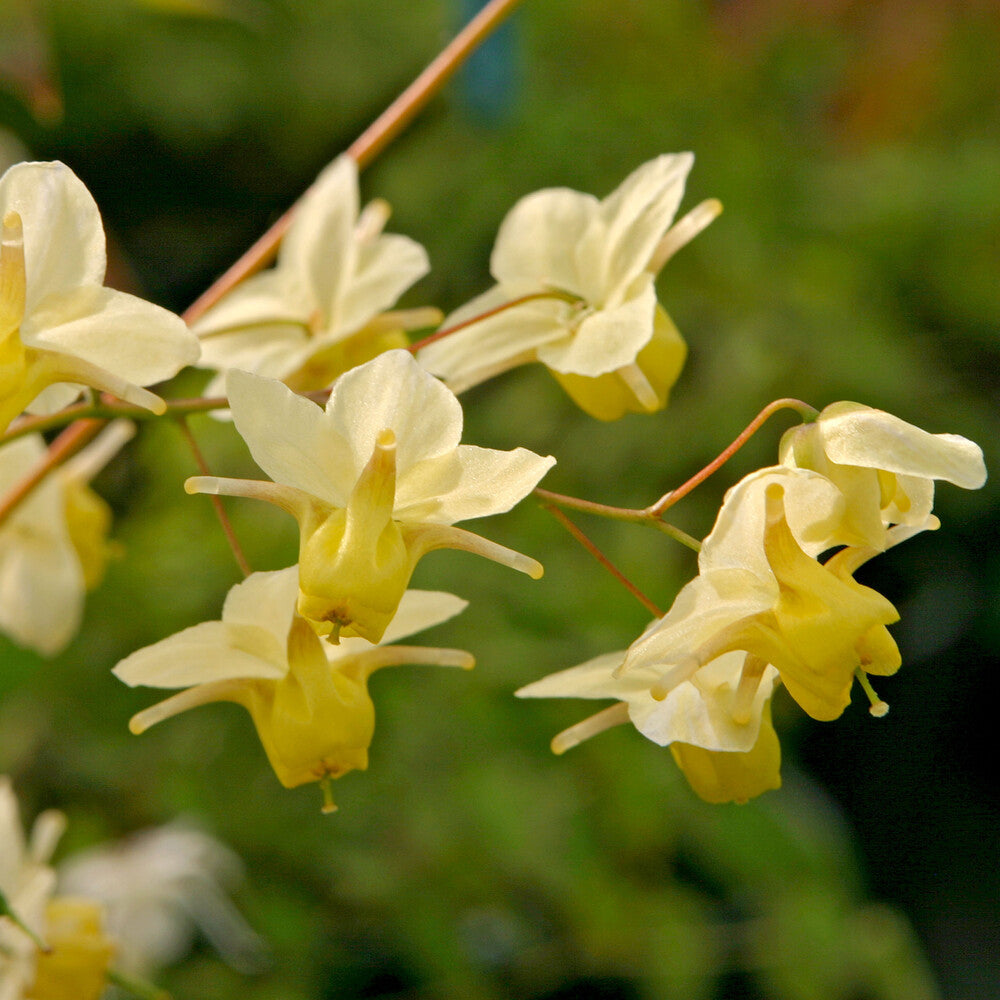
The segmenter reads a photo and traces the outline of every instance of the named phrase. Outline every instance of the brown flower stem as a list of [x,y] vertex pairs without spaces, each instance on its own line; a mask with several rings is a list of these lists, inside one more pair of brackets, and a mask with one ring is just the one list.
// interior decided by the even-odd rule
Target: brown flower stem
[[104,420],[88,419],[78,421],[64,431],[50,446],[45,456],[28,475],[19,482],[0,499],[0,525],[13,511],[49,473],[78,452],[96,436],[105,424]]
[[815,419],[818,413],[814,408],[799,400],[791,398],[783,398],[766,405],[743,431],[716,459],[679,487],[665,494],[653,504],[646,508],[646,512],[657,517],[707,479],[735,454],[760,428],[771,416],[783,409],[795,409],[807,420]]
[[541,299],[558,299],[569,302],[579,301],[578,297],[554,290],[542,292],[530,293],[516,298],[485,311],[470,318],[438,330],[424,338],[410,345],[407,349],[414,354],[421,349],[460,330],[480,322],[495,315],[523,304],[530,301]]
[[603,566],[652,614],[659,619],[664,614],[651,599],[650,599],[615,566],[582,531],[557,507],[553,504],[545,504],[545,507],[588,552]]
[[[252,570],[240,545],[230,520],[224,508],[220,497],[216,495],[210,495],[218,519],[238,565],[245,578],[252,574]],[[207,476],[212,476],[211,471],[185,417],[177,417],[176,422],[190,449],[201,474]]]
[[682,544],[696,552],[700,550],[700,542],[689,534],[662,519],[648,509],[643,510],[617,507],[565,495],[536,487],[533,493],[550,504],[612,519],[652,525]]
[[[403,130],[445,84],[471,54],[515,8],[521,0],[490,0],[410,85],[346,150],[362,169],[373,161]],[[291,223],[297,206],[293,205],[252,245],[250,249],[207,289],[182,315],[186,322],[193,323],[242,280],[261,269],[274,258],[279,243]]]

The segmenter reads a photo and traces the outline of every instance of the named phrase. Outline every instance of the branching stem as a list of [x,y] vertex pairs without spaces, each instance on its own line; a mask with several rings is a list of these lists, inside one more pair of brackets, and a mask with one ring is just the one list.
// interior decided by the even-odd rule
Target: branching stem
[[813,420],[819,414],[814,408],[799,400],[791,398],[781,398],[767,405],[760,412],[732,443],[712,462],[681,486],[665,494],[645,511],[659,517],[675,503],[685,496],[709,477],[731,458],[760,428],[771,416],[783,409],[795,409],[807,420]]
[[545,504],[546,508],[587,551],[603,566],[656,618],[662,617],[663,613],[652,600],[648,597],[611,562],[578,526],[573,523],[560,509],[553,504]]
[[[221,499],[218,495],[211,495],[211,500],[221,527],[224,533],[238,565],[245,578],[249,577],[252,572]],[[178,417],[176,422],[190,449],[201,474],[205,476],[211,476],[212,474],[199,445],[184,417]]]

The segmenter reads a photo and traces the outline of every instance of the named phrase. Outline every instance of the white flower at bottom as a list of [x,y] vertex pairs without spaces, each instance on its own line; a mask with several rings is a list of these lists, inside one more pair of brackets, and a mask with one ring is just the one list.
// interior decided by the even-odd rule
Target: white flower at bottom
[[242,880],[243,868],[239,858],[219,841],[205,833],[178,823],[142,831],[123,840],[79,852],[59,865],[58,882],[61,892],[99,901],[105,908],[107,929],[118,946],[117,968],[145,976],[161,967],[175,963],[192,948],[195,932],[199,930],[229,964],[243,972],[260,968],[266,948],[229,899],[227,892]]
[[65,827],[63,814],[53,811],[43,812],[35,821],[29,842],[24,840],[17,801],[8,778],[0,775],[0,1000],[96,1000],[104,992],[113,946],[103,933],[100,908],[91,901],[52,896],[57,877],[48,862]]

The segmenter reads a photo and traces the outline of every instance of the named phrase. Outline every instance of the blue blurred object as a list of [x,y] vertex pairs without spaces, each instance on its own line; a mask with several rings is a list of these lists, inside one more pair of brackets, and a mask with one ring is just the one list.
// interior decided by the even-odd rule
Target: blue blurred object
[[[518,38],[515,13],[472,54],[458,75],[456,90],[459,100],[469,115],[481,123],[487,125],[499,124],[508,117],[516,102],[520,72]],[[485,4],[485,0],[455,0],[457,21],[463,25],[473,18]]]

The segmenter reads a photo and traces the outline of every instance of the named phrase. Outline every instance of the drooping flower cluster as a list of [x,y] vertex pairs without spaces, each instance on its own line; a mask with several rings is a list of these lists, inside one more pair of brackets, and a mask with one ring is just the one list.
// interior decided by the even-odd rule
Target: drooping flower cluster
[[[872,692],[867,675],[888,675],[900,667],[900,654],[886,627],[900,617],[889,600],[852,578],[863,562],[915,533],[938,526],[931,510],[935,478],[967,488],[982,487],[986,475],[980,448],[960,436],[929,434],[888,414],[853,403],[839,403],[825,409],[816,420],[786,433],[781,445],[782,465],[755,472],[729,490],[713,529],[701,545],[698,576],[681,590],[670,610],[624,652],[598,658],[521,688],[520,696],[614,698],[621,703],[558,735],[553,745],[558,752],[629,718],[645,736],[670,749],[692,786],[708,801],[742,801],[779,784],[780,753],[768,711],[769,698],[779,681],[807,714],[818,720],[835,720],[848,704],[855,678],[865,687],[877,716],[888,709]],[[837,549],[824,562],[818,557]]]

